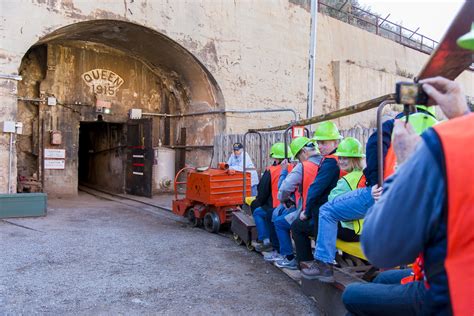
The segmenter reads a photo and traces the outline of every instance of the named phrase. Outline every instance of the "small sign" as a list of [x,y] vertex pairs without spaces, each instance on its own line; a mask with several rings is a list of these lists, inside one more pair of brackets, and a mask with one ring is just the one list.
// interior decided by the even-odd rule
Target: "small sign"
[[97,99],[96,102],[96,107],[107,108],[111,108],[112,103],[110,101],[99,99]]
[[65,160],[55,160],[45,159],[44,162],[44,168],[47,169],[65,169]]
[[92,93],[99,95],[108,96],[115,96],[117,91],[124,81],[119,75],[110,70],[104,69],[94,69],[89,71],[82,74],[82,78],[85,83],[90,87]]
[[64,159],[65,157],[65,149],[47,149],[47,147],[44,151],[44,157],[47,158],[53,158]]
[[304,127],[302,126],[293,126],[292,129],[292,138],[295,138],[304,136]]

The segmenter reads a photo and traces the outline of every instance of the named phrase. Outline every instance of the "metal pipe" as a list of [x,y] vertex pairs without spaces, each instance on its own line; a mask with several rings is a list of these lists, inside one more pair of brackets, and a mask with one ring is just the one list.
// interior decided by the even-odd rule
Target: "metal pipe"
[[394,99],[394,94],[389,94],[367,101],[366,101],[338,110],[332,112],[293,122],[283,125],[268,128],[250,129],[252,131],[266,132],[284,130],[289,127],[295,125],[304,126],[321,122],[337,118],[342,117],[361,112],[374,108],[376,108],[379,104],[381,102],[388,99]]
[[12,193],[11,186],[12,167],[13,149],[13,145],[14,133],[10,133],[9,150],[9,163],[8,167],[9,171],[8,176],[8,193]]
[[388,104],[390,104],[396,102],[392,99],[388,99],[380,103],[377,110],[377,149],[378,171],[378,187],[382,187],[384,179],[384,169],[383,171],[384,165],[383,148],[382,115],[384,107]]
[[20,81],[22,80],[22,76],[18,75],[8,74],[0,74],[0,78],[3,79],[13,80]]
[[285,158],[287,158],[289,162],[288,147],[288,131],[293,127],[291,126],[286,129],[285,130],[283,134],[284,142]]
[[168,146],[162,146],[162,147],[174,149],[189,149],[187,148],[194,149],[192,148],[197,149],[204,148],[202,149],[208,148],[212,148],[215,146],[213,145],[172,145]]
[[290,108],[284,108],[282,109],[266,109],[244,110],[216,110],[200,112],[190,113],[171,114],[161,113],[142,113],[143,116],[154,116],[168,118],[176,118],[183,117],[196,116],[212,114],[240,113],[244,114],[257,113],[261,113],[284,112],[292,112],[295,121],[297,117],[296,111]]
[[309,60],[309,71],[308,85],[307,108],[307,119],[313,116],[314,91],[314,73],[315,65],[316,43],[317,17],[317,11],[316,0],[311,0],[311,21],[310,28],[311,26],[310,35]]

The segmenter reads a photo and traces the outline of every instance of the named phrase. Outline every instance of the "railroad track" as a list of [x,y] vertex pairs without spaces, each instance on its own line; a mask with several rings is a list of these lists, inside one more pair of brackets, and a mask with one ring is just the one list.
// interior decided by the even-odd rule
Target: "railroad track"
[[[99,198],[108,200],[112,201],[128,206],[139,209],[143,211],[159,217],[168,219],[176,222],[180,224],[185,224],[190,227],[192,227],[186,219],[182,217],[176,215],[172,213],[172,209],[168,207],[145,201],[139,198],[122,194],[119,194],[89,186],[83,184],[79,185],[79,190],[88,194],[95,196]],[[216,234],[216,235],[227,238],[232,238],[232,233],[223,231]]]
[[[342,293],[346,285],[355,282],[364,282],[346,269],[335,268],[335,274],[336,282],[332,284],[328,284],[313,280],[306,280],[301,278],[300,271],[296,270],[280,269],[275,266],[275,268],[283,272],[291,279],[300,285],[304,293],[316,301],[319,308],[327,315],[344,315],[346,312],[341,299]],[[180,224],[193,228],[191,224],[184,218],[173,214],[171,208],[153,203],[144,201],[139,198],[119,194],[84,185],[80,185],[78,190],[102,199],[110,200],[159,217],[168,219]],[[222,231],[214,235],[224,238],[233,239],[233,234],[229,231]]]

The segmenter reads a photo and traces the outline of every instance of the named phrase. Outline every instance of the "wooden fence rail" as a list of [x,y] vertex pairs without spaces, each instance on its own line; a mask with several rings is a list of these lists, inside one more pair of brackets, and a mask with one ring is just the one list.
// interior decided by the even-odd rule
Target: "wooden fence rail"
[[[273,143],[283,141],[283,132],[263,132],[262,135],[261,158],[260,155],[260,148],[259,139],[256,134],[248,134],[247,139],[246,150],[259,171],[261,172],[260,168],[262,159],[263,159],[263,169],[270,164],[271,159],[269,157],[270,148]],[[243,134],[225,134],[223,135],[216,135],[214,139],[214,152],[212,166],[215,167],[218,162],[226,162],[232,153],[232,144],[238,142],[243,143]],[[364,147],[369,137],[375,129],[371,128],[354,127],[350,129],[341,131],[341,134],[345,137],[351,136],[356,138],[361,141]]]

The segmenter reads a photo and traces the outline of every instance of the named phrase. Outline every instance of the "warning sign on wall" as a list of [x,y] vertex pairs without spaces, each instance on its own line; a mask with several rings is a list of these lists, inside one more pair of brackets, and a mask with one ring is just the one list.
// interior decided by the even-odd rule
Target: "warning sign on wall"
[[119,75],[110,70],[104,69],[94,69],[84,73],[81,76],[84,81],[90,88],[92,93],[99,95],[110,96],[115,96],[117,91],[124,81]]
[[45,148],[44,151],[44,157],[47,158],[65,158],[65,149],[49,149]]
[[60,159],[62,160],[54,159],[56,160],[49,159],[45,159],[44,162],[44,169],[65,169],[65,160]]

